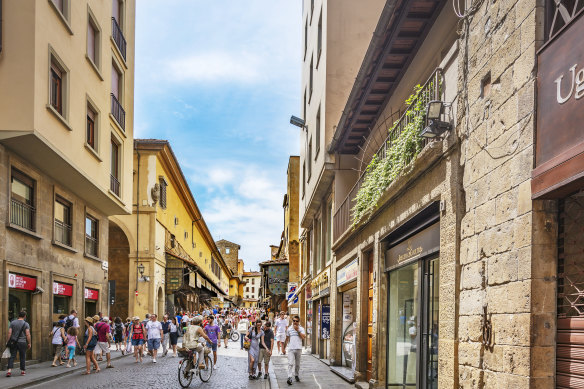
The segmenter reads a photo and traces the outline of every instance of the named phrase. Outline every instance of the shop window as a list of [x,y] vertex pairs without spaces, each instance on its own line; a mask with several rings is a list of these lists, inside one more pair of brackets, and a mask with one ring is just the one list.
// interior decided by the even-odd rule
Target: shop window
[[93,217],[89,215],[86,215],[85,224],[85,253],[94,257],[98,257],[98,249],[99,245],[98,234],[98,220]]
[[54,211],[54,239],[55,241],[68,246],[72,246],[72,208],[71,203],[58,196],[55,198]]
[[35,219],[36,215],[35,202],[35,181],[21,172],[13,168],[11,174],[11,197],[10,218],[10,222],[15,225],[31,231],[35,231]]

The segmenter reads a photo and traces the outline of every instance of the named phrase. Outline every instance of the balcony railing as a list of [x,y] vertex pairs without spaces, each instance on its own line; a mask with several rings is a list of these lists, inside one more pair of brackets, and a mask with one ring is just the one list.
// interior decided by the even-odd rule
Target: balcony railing
[[110,175],[110,190],[115,194],[118,196],[120,195],[120,183],[118,179],[112,175]]
[[111,95],[111,112],[117,122],[124,131],[125,129],[125,111],[122,106],[121,104],[113,93]]
[[71,234],[72,228],[70,227],[72,226],[55,219],[54,226],[54,237],[55,241],[63,244],[71,247]]
[[14,199],[12,199],[11,202],[10,218],[10,222],[13,224],[31,231],[35,231],[35,217],[36,211],[34,207]]
[[[404,128],[416,118],[416,115],[412,114],[414,106],[427,106],[427,103],[432,100],[440,100],[443,80],[442,69],[436,69],[432,75],[422,87],[417,96],[407,108],[403,114],[394,125],[381,146],[371,159],[376,156],[378,160],[384,160],[387,156],[389,151],[402,132]],[[356,197],[367,175],[367,170],[361,174],[361,175],[344,200],[334,215],[333,224],[333,241],[337,241],[353,223],[353,216],[352,211],[356,203]],[[422,137],[422,149],[431,141]]]
[[118,23],[114,17],[112,17],[112,37],[118,48],[125,62],[126,58],[126,40],[120,27]]
[[85,253],[92,256],[97,257],[98,240],[86,234],[85,239]]

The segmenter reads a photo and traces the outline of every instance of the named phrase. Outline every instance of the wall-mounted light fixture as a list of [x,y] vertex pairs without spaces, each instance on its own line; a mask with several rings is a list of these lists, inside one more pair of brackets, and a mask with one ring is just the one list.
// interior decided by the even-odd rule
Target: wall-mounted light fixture
[[426,116],[428,121],[428,125],[421,131],[420,135],[425,138],[431,139],[440,137],[443,133],[452,129],[452,125],[448,122],[440,120],[444,110],[444,106],[451,106],[439,100],[429,101],[426,111]]
[[290,118],[290,123],[293,124],[293,125],[303,129],[306,128],[305,121],[305,120],[300,118],[293,115]]

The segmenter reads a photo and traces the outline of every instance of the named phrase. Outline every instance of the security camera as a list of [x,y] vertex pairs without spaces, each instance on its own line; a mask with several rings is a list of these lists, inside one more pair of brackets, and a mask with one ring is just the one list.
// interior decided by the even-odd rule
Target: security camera
[[33,294],[41,294],[45,292],[45,290],[41,287],[37,286],[34,291]]
[[292,115],[290,119],[290,123],[298,127],[303,128],[305,127],[305,120],[302,119],[293,115]]

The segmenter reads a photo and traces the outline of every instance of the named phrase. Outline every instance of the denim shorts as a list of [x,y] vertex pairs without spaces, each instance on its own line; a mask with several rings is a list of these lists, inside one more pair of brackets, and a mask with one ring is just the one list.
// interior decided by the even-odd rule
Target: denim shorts
[[207,342],[207,347],[211,348],[212,351],[217,352],[218,344],[216,343],[211,343]]
[[139,346],[143,345],[145,341],[143,340],[145,339],[132,339],[131,341],[133,346]]
[[149,351],[156,350],[159,348],[160,348],[161,340],[160,338],[151,338],[149,339],[148,340],[148,349]]

